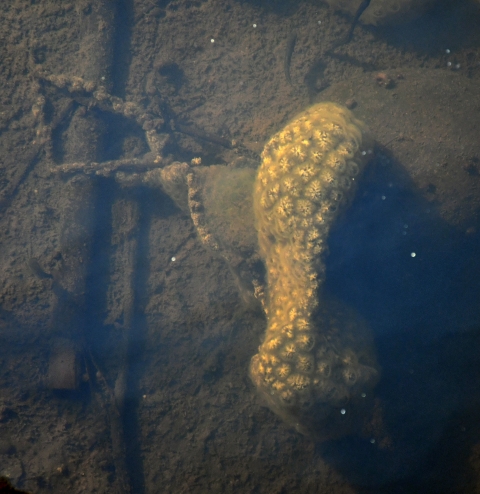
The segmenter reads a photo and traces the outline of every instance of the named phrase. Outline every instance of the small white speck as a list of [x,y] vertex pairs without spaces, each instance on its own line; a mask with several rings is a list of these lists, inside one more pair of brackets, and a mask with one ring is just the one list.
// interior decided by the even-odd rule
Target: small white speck
[[253,28],[256,28],[257,26],[257,24],[253,24]]
[[447,66],[450,67],[452,66],[452,64],[449,60],[449,62],[447,62]]
[[375,439],[373,437],[371,440],[370,438],[370,443],[373,444],[375,443]]
[[105,76],[102,76],[101,79],[103,81],[105,81]]
[[385,200],[386,198],[385,194],[384,196],[383,194],[381,197],[382,200]]
[[144,399],[148,398],[147,397],[147,395],[145,394],[141,397]]
[[320,20],[316,22],[319,24],[317,25],[321,25],[322,23],[322,21]]
[[210,42],[213,43],[215,42],[214,38],[211,38]]
[[366,397],[366,393],[361,393],[361,397],[364,398]]
[[368,153],[365,151],[363,151],[361,152],[362,156],[364,156]]
[[450,54],[451,53],[450,49],[446,49],[445,52],[446,54]]
[[461,67],[459,63],[458,62],[455,66],[455,70],[456,68],[457,70],[461,68],[459,67]]
[[346,411],[343,407],[340,411],[341,414],[344,415],[345,415]]
[[171,259],[172,262],[175,262],[176,261],[176,257],[174,255]]
[[412,258],[416,257],[416,253],[415,252],[411,252],[411,254],[410,254]]

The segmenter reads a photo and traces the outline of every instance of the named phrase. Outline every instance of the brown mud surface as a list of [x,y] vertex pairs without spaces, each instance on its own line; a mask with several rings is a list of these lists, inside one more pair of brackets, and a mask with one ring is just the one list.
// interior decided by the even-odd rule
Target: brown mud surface
[[[223,492],[281,493],[474,492],[480,491],[480,402],[478,352],[480,345],[480,88],[480,4],[468,1],[442,2],[413,23],[376,28],[359,24],[350,43],[327,52],[347,31],[352,18],[319,1],[121,0],[117,2],[6,0],[0,4],[0,472],[17,487],[35,493],[93,492],[184,493]],[[91,92],[48,82],[48,75],[90,79],[124,101],[131,101],[155,116],[154,127],[165,140],[161,155],[165,162],[202,158],[202,165],[225,164],[242,155],[258,161],[264,143],[291,118],[314,102],[330,99],[348,105],[371,129],[376,141],[375,156],[352,206],[333,231],[327,263],[327,290],[362,314],[372,328],[383,374],[375,395],[377,407],[362,436],[317,444],[287,427],[258,400],[247,369],[266,328],[261,309],[246,307],[226,263],[202,245],[191,220],[162,191],[118,185],[113,178],[69,176],[53,172],[65,162],[141,158],[148,150],[146,131],[139,123],[94,104]],[[285,75],[286,49],[294,29],[297,34],[289,68],[291,85]]]

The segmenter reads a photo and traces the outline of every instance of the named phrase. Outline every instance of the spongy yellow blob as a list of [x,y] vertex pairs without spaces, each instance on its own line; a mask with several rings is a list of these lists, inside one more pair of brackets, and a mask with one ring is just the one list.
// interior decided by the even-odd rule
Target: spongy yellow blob
[[329,307],[318,306],[326,303],[319,293],[325,270],[323,260],[330,228],[353,196],[356,180],[363,170],[372,146],[366,127],[348,109],[333,103],[319,103],[299,115],[265,145],[254,188],[254,207],[260,250],[266,266],[268,290],[265,306],[268,324],[264,342],[259,348],[259,353],[253,357],[250,370],[252,379],[272,409],[295,426],[315,407],[315,413],[328,414],[332,406],[337,406],[352,394],[364,388],[376,375],[374,359],[354,359],[346,357],[359,351],[354,328],[338,330],[340,326],[351,326],[350,322]]

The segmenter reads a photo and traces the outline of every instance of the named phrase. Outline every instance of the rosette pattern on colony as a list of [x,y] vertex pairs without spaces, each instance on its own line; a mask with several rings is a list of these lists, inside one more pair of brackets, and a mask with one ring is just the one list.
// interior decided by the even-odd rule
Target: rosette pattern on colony
[[374,381],[376,375],[375,360],[365,348],[364,339],[356,334],[355,324],[350,316],[342,315],[337,304],[332,311],[319,289],[324,279],[325,268],[323,259],[330,228],[353,195],[357,178],[362,172],[372,145],[365,125],[354,117],[348,109],[334,103],[320,103],[301,113],[282,130],[273,136],[264,149],[254,188],[254,207],[260,250],[266,266],[268,288],[264,304],[267,320],[267,330],[258,354],[253,357],[250,369],[252,379],[273,410],[289,422],[302,429],[302,422],[314,406],[316,415],[328,415],[333,407],[340,406],[354,394],[364,392],[366,386]]

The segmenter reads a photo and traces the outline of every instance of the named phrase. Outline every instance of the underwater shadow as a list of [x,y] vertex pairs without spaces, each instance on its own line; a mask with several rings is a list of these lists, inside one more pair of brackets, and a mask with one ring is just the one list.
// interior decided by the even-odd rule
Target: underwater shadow
[[480,343],[480,286],[480,264],[477,259],[480,248],[479,232],[469,234],[449,225],[437,214],[435,205],[426,201],[414,187],[403,168],[383,150],[360,186],[352,206],[336,225],[329,239],[330,253],[327,262],[326,290],[352,307],[366,319],[373,331],[381,370],[381,379],[374,392],[378,412],[370,425],[371,435],[361,439],[350,437],[317,445],[317,453],[354,485],[374,487],[376,492],[409,492],[421,488],[423,492],[455,492],[455,482],[468,477],[470,468],[466,462],[472,446],[478,438],[478,430],[465,435],[459,428],[478,423],[478,415],[480,371],[476,362]]
[[452,2],[448,0],[444,0],[437,3],[421,17],[411,22],[371,28],[388,43],[398,48],[426,55],[435,55],[448,49],[456,50],[474,45],[478,46],[480,39],[478,35],[478,24],[480,20],[480,9],[472,2]]

